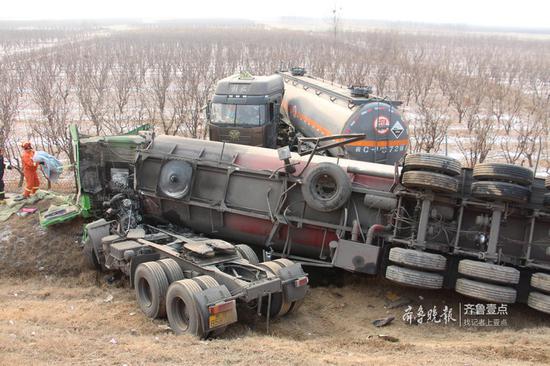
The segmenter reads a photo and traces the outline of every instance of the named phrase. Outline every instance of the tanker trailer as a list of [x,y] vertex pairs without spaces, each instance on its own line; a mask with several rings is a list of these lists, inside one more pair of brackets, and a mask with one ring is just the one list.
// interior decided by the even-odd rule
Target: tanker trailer
[[281,109],[282,119],[306,137],[324,137],[333,135],[364,134],[365,139],[328,150],[331,155],[352,159],[392,165],[398,162],[405,154],[408,143],[408,134],[406,125],[397,109],[401,103],[374,96],[370,87],[358,86],[345,87],[313,76],[305,75],[299,69],[288,72],[279,72],[284,81],[285,91]]
[[144,216],[157,223],[172,223],[223,240],[251,245],[263,250],[265,258],[281,257],[295,260],[305,265],[340,268],[359,273],[382,274],[388,279],[402,285],[433,289],[450,288],[464,295],[496,303],[526,302],[535,309],[550,313],[548,289],[550,278],[550,215],[544,203],[544,183],[530,176],[525,168],[499,164],[482,165],[475,170],[463,169],[458,161],[448,157],[426,154],[407,155],[402,170],[387,165],[315,155],[301,156],[283,148],[278,150],[160,135],[146,149],[139,151],[136,163],[136,187],[142,197]]
[[[364,161],[393,165],[404,156],[408,143],[407,127],[397,108],[401,103],[372,95],[371,87],[356,86],[346,87],[305,74],[305,70],[301,68],[294,68],[289,72],[281,72],[268,76],[253,76],[247,73],[232,76],[219,81],[217,85],[215,94],[208,106],[207,115],[211,140],[272,148],[290,145],[292,150],[301,150],[301,137],[307,138],[306,148],[311,150],[316,143],[315,138],[321,138],[317,151],[326,146],[328,155]],[[331,136],[335,136],[335,140],[342,143],[337,146],[330,145],[326,141]],[[348,144],[344,140],[346,136],[360,136]]]

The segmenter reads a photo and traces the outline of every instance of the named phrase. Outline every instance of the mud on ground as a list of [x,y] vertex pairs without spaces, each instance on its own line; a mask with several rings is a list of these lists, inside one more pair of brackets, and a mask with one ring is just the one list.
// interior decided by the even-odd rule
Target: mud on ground
[[[46,230],[38,228],[36,215],[26,218],[14,217],[0,225],[0,365],[36,364],[132,365],[147,364],[196,364],[345,365],[420,365],[424,364],[467,365],[521,365],[550,364],[550,317],[519,304],[508,307],[507,327],[489,327],[465,328],[452,321],[450,325],[436,324],[409,325],[402,320],[405,307],[386,309],[387,302],[398,298],[411,300],[415,312],[421,304],[426,308],[436,305],[439,310],[446,305],[455,309],[453,315],[457,319],[459,303],[475,302],[449,291],[434,292],[403,288],[377,278],[351,275],[341,272],[311,271],[314,286],[298,314],[275,321],[267,333],[264,322],[251,315],[232,327],[219,339],[201,341],[189,336],[176,336],[168,329],[166,321],[146,319],[140,312],[131,289],[123,281],[108,285],[103,276],[84,269],[77,242],[81,233],[81,222]],[[390,325],[382,328],[373,327],[371,321],[390,315],[396,318]]]

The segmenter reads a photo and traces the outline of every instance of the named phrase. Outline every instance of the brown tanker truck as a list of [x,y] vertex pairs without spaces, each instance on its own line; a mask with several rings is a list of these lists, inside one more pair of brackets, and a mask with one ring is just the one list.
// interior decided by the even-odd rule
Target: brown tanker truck
[[[209,133],[211,140],[272,148],[290,145],[292,150],[312,149],[317,138],[321,138],[317,150],[323,147],[332,156],[393,165],[404,156],[408,143],[407,127],[397,108],[402,103],[374,96],[370,87],[356,86],[346,87],[306,74],[304,68],[294,68],[289,71],[281,72],[268,76],[255,76],[245,73],[231,76],[218,82],[215,93],[208,108]],[[330,140],[340,142],[329,146]],[[297,137],[306,137],[301,139],[299,147]],[[354,137],[346,142],[346,137]]]
[[[279,150],[170,136],[159,136],[138,144],[135,156],[123,162],[117,160],[124,154],[113,154],[110,144],[92,139],[80,141],[81,180],[86,182],[100,174],[101,187],[83,187],[81,193],[98,203],[112,196],[108,204],[117,227],[115,237],[101,220],[88,226],[89,240],[84,252],[102,267],[124,270],[135,281],[139,304],[164,302],[164,295],[150,295],[135,274],[141,263],[169,256],[189,278],[206,273],[220,284],[224,283],[229,292],[222,291],[220,304],[240,299],[252,301],[262,314],[285,314],[298,307],[305,295],[302,287],[307,278],[299,266],[288,260],[311,266],[342,268],[354,272],[381,275],[399,284],[430,289],[449,288],[467,296],[491,303],[525,302],[530,307],[550,314],[550,203],[549,182],[534,178],[531,170],[513,165],[486,163],[477,165],[473,170],[461,168],[460,162],[447,157],[427,154],[407,154],[401,168],[367,162],[314,155],[301,156],[283,148]],[[198,252],[209,249],[197,244],[197,232],[215,241],[208,245],[212,251],[231,253],[230,243],[244,243],[262,251],[266,262],[260,264],[249,247],[223,260],[210,262]],[[203,303],[199,306],[206,314],[215,303]],[[120,170],[126,170],[127,183],[120,185]],[[177,330],[182,328],[173,315],[171,325]],[[117,185],[112,181],[113,167],[117,174]],[[240,275],[249,281],[233,283]],[[207,333],[219,329],[203,326]],[[185,230],[195,232],[188,238]]]

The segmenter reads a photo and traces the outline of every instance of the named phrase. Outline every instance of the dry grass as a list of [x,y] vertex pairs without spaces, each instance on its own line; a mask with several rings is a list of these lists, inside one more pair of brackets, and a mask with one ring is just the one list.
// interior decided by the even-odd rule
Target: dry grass
[[[347,282],[346,287],[322,286],[313,288],[300,313],[274,322],[269,332],[265,331],[265,323],[250,313],[233,326],[219,339],[201,341],[188,336],[178,337],[166,329],[166,320],[151,321],[143,316],[135,303],[132,290],[122,283],[107,285],[103,278],[90,271],[79,271],[79,250],[73,241],[79,230],[79,223],[54,230],[42,231],[32,225],[35,219],[15,217],[0,227],[3,232],[10,231],[11,239],[0,241],[1,253],[9,253],[13,246],[19,246],[20,259],[13,255],[0,257],[0,365],[39,364],[105,364],[109,365],[170,364],[227,364],[314,365],[323,364],[356,365],[370,364],[389,365],[397,364],[500,365],[550,364],[550,318],[521,305],[510,307],[509,327],[497,329],[476,329],[437,325],[409,326],[401,320],[403,309],[388,310],[384,307],[388,290],[413,299],[416,308],[419,304],[458,307],[458,302],[468,301],[452,292],[432,292],[398,288],[383,280],[336,273],[328,282]],[[386,328],[375,328],[370,321],[390,314],[395,315],[397,319]],[[377,338],[380,333],[398,337],[399,342],[393,343]],[[328,273],[311,273],[314,281],[326,280]],[[58,251],[46,255],[40,246]],[[16,240],[20,235],[26,239]]]

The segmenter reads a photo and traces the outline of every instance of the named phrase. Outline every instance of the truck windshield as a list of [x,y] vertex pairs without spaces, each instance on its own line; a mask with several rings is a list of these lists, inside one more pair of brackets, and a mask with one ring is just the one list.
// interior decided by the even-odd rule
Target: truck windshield
[[216,124],[231,125],[258,126],[262,125],[265,120],[265,105],[236,105],[230,104],[212,103],[212,123]]

